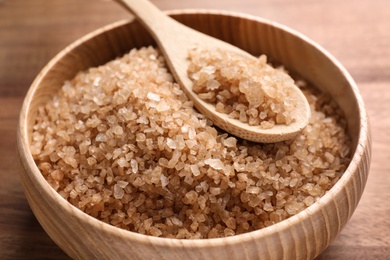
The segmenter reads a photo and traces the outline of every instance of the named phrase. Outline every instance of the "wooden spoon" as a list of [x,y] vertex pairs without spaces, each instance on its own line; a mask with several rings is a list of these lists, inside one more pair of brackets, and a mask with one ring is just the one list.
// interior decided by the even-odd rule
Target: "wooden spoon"
[[242,54],[243,55],[253,57],[246,52],[232,45],[194,30],[176,21],[163,13],[155,6],[146,0],[115,0],[135,15],[147,29],[157,43],[166,60],[171,72],[186,94],[193,102],[198,111],[203,114],[208,118],[217,126],[229,133],[241,138],[255,142],[270,143],[282,141],[293,138],[297,134],[308,124],[310,117],[310,108],[306,98],[297,86],[290,94],[297,102],[297,109],[293,112],[297,119],[288,125],[282,124],[277,124],[273,127],[268,129],[263,129],[259,126],[251,126],[236,119],[232,119],[226,114],[220,113],[215,110],[215,105],[207,103],[201,99],[192,90],[193,83],[187,74],[187,70],[189,63],[188,56],[189,50],[195,46],[213,49],[217,48]]

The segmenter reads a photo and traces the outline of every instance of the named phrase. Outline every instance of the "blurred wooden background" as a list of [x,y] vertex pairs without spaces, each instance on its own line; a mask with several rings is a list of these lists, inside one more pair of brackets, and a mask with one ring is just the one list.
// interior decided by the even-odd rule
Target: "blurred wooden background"
[[[318,259],[390,259],[390,168],[390,0],[384,0],[224,0],[180,0],[153,0],[155,4],[163,10],[174,9],[215,9],[235,11],[264,17],[286,25],[301,32],[320,44],[336,57],[349,71],[357,82],[367,106],[372,128],[373,142],[373,154],[370,174],[364,195],[355,213],[349,223],[328,249],[321,254]],[[0,259],[69,259],[51,240],[37,222],[28,205],[19,182],[17,165],[16,144],[16,131],[18,115],[23,99],[32,81],[46,63],[58,52],[80,36],[109,23],[130,17],[121,7],[112,1],[103,0],[0,0],[0,173]]]

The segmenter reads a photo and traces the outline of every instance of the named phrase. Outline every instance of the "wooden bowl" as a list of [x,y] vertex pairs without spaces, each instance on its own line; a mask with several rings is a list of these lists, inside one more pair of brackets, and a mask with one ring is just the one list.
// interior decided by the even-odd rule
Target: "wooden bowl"
[[20,162],[20,175],[27,199],[34,213],[42,226],[54,241],[70,256],[75,259],[93,258],[98,259],[170,259],[174,258],[185,259],[311,259],[320,254],[333,240],[345,225],[353,213],[361,197],[367,179],[370,160],[371,143],[366,113],[362,99],[352,78],[338,62],[317,44],[298,33],[285,27],[262,19],[244,15],[211,11],[178,11],[170,13],[174,18],[191,27],[236,45],[255,55],[263,53],[272,59],[281,63],[290,70],[298,73],[319,88],[329,92],[342,108],[348,120],[348,129],[353,141],[353,158],[345,173],[332,189],[317,202],[293,217],[264,229],[226,238],[195,240],[183,240],[152,237],[120,229],[102,222],[84,213],[69,203],[50,187],[35,164],[29,148],[33,124],[38,107],[46,103],[61,86],[65,80],[73,78],[78,71],[103,64],[127,52],[132,48],[154,44],[153,40],[137,21],[120,21],[97,30],[81,38],[60,52],[41,72],[33,83],[26,97],[21,111],[18,133],[18,147]]

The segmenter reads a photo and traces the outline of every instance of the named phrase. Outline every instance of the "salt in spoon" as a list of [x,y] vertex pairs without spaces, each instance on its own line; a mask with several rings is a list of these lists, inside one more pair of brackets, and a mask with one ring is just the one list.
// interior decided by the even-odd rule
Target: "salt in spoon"
[[290,139],[297,135],[309,123],[310,115],[310,108],[307,100],[301,91],[296,85],[288,95],[298,103],[294,112],[295,121],[289,124],[277,124],[269,129],[264,129],[259,126],[252,126],[237,119],[230,118],[228,114],[217,112],[214,105],[206,102],[198,97],[192,90],[193,83],[186,72],[190,62],[188,59],[189,50],[195,46],[211,49],[218,49],[235,52],[245,56],[254,57],[242,50],[232,45],[192,29],[176,21],[162,12],[155,6],[147,0],[115,0],[135,15],[138,20],[143,24],[155,40],[166,61],[171,72],[174,78],[188,97],[192,100],[196,109],[208,118],[217,126],[229,133],[238,137],[251,141],[265,143],[272,143]]

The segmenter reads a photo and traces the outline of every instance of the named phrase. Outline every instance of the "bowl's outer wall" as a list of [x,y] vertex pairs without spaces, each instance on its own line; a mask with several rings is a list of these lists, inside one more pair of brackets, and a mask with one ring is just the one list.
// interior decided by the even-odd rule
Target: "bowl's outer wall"
[[194,28],[229,42],[256,55],[264,53],[272,60],[282,63],[286,68],[298,73],[308,80],[332,94],[347,115],[350,133],[353,138],[355,152],[353,160],[342,178],[320,201],[294,217],[265,229],[224,239],[192,240],[161,239],[133,233],[110,226],[88,216],[68,203],[55,192],[44,179],[35,165],[28,147],[37,107],[45,103],[60,87],[64,80],[71,79],[79,71],[102,64],[129,51],[131,48],[151,45],[155,43],[138,22],[122,21],[98,30],[69,46],[53,59],[38,76],[26,97],[21,113],[18,137],[18,149],[20,157],[20,175],[29,204],[40,223],[53,240],[70,256],[75,259],[121,259],[125,258],[138,259],[245,259],[312,259],[325,249],[341,230],[351,216],[359,201],[367,179],[371,150],[371,143],[367,120],[363,103],[352,79],[334,60],[304,38],[296,34],[286,33],[286,28],[275,27],[270,23],[249,16],[203,11],[199,13],[186,12],[173,14],[176,19]]

